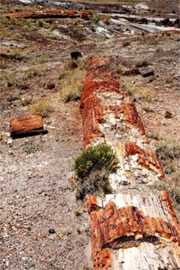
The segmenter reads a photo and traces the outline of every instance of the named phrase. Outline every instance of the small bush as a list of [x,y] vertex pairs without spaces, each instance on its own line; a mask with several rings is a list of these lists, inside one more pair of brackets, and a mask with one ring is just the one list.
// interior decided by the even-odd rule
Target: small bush
[[44,25],[43,21],[38,21],[38,25],[39,27],[43,27]]
[[135,100],[136,99],[142,100],[141,99],[149,102],[153,100],[152,99],[155,97],[155,91],[147,88],[135,87],[131,87],[133,88],[128,89],[129,94],[133,96]]
[[156,76],[154,75],[150,76],[148,79],[149,84],[150,83],[156,80]]
[[11,102],[19,99],[20,96],[19,93],[11,93],[7,99],[8,102]]
[[148,61],[146,60],[141,60],[137,62],[136,65],[137,68],[146,67],[152,64]]
[[173,201],[174,204],[175,202],[175,207],[176,207],[180,208],[180,187],[179,185],[180,173],[176,173],[172,176],[170,183],[163,181],[161,181],[157,186],[157,188],[162,190],[163,189],[169,190],[168,191],[169,193],[171,198]]
[[122,45],[124,47],[130,46],[130,42],[126,41],[124,41]]
[[35,144],[34,140],[29,140],[28,142],[24,144],[23,151],[28,154],[31,154],[36,152],[42,149],[41,148],[39,145]]
[[65,66],[65,70],[68,70],[64,73],[60,74],[59,79],[63,80],[62,81],[62,88],[60,92],[60,100],[64,102],[67,102],[80,99],[82,92],[82,81],[84,77],[85,72],[84,70],[84,66],[80,59],[79,63],[78,60],[75,67],[72,61]]
[[171,84],[173,81],[173,77],[171,76],[167,76],[165,79],[165,83],[167,84]]
[[162,54],[164,52],[162,47],[158,47],[155,51],[156,54]]
[[151,132],[147,134],[149,139],[150,138],[151,138],[158,141],[160,138],[160,134],[157,132],[152,132],[154,133]]
[[123,74],[123,73],[125,70],[123,66],[118,66],[116,70],[116,73],[119,74]]
[[12,86],[17,87],[18,87],[18,84],[19,82],[16,76],[11,75],[9,78],[9,76],[5,76],[4,78],[7,82],[7,87],[14,87]]
[[111,147],[108,145],[104,143],[103,143],[96,146],[91,146],[86,150],[84,151],[76,158],[74,167],[75,169],[75,171],[78,177],[83,178],[87,176],[91,171],[101,170],[104,166],[106,167],[108,166],[110,170],[111,170],[114,164],[114,161],[111,165],[112,160],[113,162],[115,158],[115,155]]
[[15,60],[21,61],[25,58],[24,57],[22,54],[18,53],[17,53],[12,56],[16,59]]
[[82,86],[77,83],[77,82],[72,85],[69,85],[68,87],[68,85],[63,88],[63,92],[60,93],[60,98],[63,102],[67,103],[67,102],[79,100],[81,96],[82,92]]
[[48,117],[50,113],[54,111],[53,107],[48,101],[42,100],[44,101],[40,101],[40,102],[35,104],[30,107],[29,111],[33,114],[38,114],[42,116],[43,117]]
[[30,68],[26,71],[24,76],[23,78],[24,80],[29,79],[34,77],[38,77],[42,76],[42,75],[44,71],[42,68],[43,67],[34,67]]
[[133,83],[131,78],[125,77],[123,77],[123,79],[124,85],[123,83],[122,88],[125,92],[126,91],[136,100],[143,100],[149,102],[153,100],[153,99],[156,95],[156,91],[152,89],[149,87],[144,86],[140,85],[138,86],[137,84]]
[[105,143],[103,143],[96,146],[92,146],[87,149],[80,154],[76,159],[74,164],[74,168],[77,176],[77,181],[79,184],[77,193],[76,197],[79,199],[84,199],[85,195],[89,193],[92,194],[98,192],[96,191],[101,191],[105,193],[109,193],[112,191],[108,179],[109,174],[115,171],[117,167],[118,161],[116,156],[113,150],[110,146]]
[[0,69],[6,69],[7,67],[7,65],[5,61],[4,60],[0,60]]
[[171,139],[167,139],[166,141],[157,148],[157,153],[160,160],[164,168],[165,173],[167,174],[171,174],[175,172],[175,168],[173,162],[174,159],[179,158],[180,158],[180,144],[178,141]]
[[32,104],[33,98],[31,97],[27,97],[29,96],[22,98],[21,101],[22,106],[26,106]]
[[157,150],[158,155],[161,160],[165,160],[169,159],[180,158],[180,143],[177,141],[173,139],[167,139],[162,145],[161,144]]
[[150,113],[154,111],[153,110],[150,106],[146,105],[145,106],[144,104],[143,109],[146,113]]

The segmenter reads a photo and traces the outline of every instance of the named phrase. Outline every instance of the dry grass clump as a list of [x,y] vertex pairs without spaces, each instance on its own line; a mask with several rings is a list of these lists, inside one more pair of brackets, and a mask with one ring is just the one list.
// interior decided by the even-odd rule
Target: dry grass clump
[[180,143],[176,140],[171,138],[167,138],[163,143],[161,143],[157,149],[157,153],[160,160],[164,168],[164,170],[166,174],[170,174],[175,173],[175,167],[174,160],[180,158]]
[[18,92],[14,92],[10,94],[7,99],[8,102],[11,102],[19,99],[20,95]]
[[121,65],[119,65],[116,70],[116,73],[119,74],[123,74],[125,70],[125,68]]
[[155,91],[151,89],[147,88],[143,88],[145,87],[141,88],[135,87],[128,90],[128,92],[136,99],[141,99],[145,100],[149,102],[152,101],[152,100],[155,96]]
[[38,102],[39,103],[34,104],[29,108],[29,112],[33,114],[38,114],[42,116],[43,117],[48,117],[50,113],[54,111],[54,109],[52,105],[46,100],[42,100]]
[[165,83],[168,84],[172,84],[173,82],[173,77],[169,75],[165,77]]
[[62,87],[60,93],[60,100],[66,103],[67,102],[80,99],[82,92],[83,83],[83,79],[85,74],[84,63],[80,62],[71,62],[67,65],[65,66],[64,70],[68,70],[66,72],[60,75],[60,79],[62,79]]
[[136,66],[136,68],[146,67],[152,64],[147,60],[145,59],[140,59],[142,60],[137,61]]
[[0,59],[0,69],[6,69],[8,67],[6,61],[2,59]]
[[23,78],[24,80],[33,78],[34,77],[38,77],[42,76],[42,75],[44,72],[45,70],[41,67],[43,66],[34,66],[36,67],[31,67],[27,70],[26,71]]
[[163,160],[178,158],[180,158],[180,143],[176,140],[171,138],[167,138],[158,148],[157,151],[160,159]]
[[124,90],[128,92],[135,100],[145,100],[143,101],[151,102],[156,95],[156,91],[150,88],[142,86],[138,86],[133,83],[129,78],[125,78],[127,79],[124,79],[124,87],[123,85]]
[[179,186],[180,173],[175,173],[173,177],[172,178],[170,184],[169,182],[161,181],[158,185],[157,183],[157,188],[162,190],[163,189],[169,190],[168,191],[172,200],[175,204],[176,207],[179,208],[180,208],[180,184]]
[[172,199],[175,204],[175,207],[180,210],[180,174],[177,170],[177,168],[180,156],[180,145],[179,141],[173,138],[169,137],[167,137],[164,141],[160,143],[158,149],[157,147],[157,152],[159,159],[161,162],[163,166],[165,172],[169,179],[168,181],[161,181],[158,185],[157,187],[161,189],[167,189]]

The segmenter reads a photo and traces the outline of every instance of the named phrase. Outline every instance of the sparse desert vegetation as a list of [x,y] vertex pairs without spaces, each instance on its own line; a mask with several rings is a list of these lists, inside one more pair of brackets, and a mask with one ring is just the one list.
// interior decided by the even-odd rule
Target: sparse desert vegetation
[[78,189],[76,197],[81,200],[85,198],[86,194],[93,194],[99,192],[110,193],[111,189],[108,179],[109,174],[116,171],[118,162],[116,155],[111,147],[105,143],[103,143],[96,146],[91,146],[86,150],[85,150],[76,158],[75,162],[74,167],[77,177],[76,181],[77,183],[77,189]]
[[50,113],[54,111],[54,109],[51,103],[47,100],[42,100],[38,101],[38,102],[34,104],[29,107],[29,112],[33,114],[38,114],[42,116],[43,117],[47,117],[51,114]]
[[154,99],[156,95],[156,91],[148,86],[137,85],[132,82],[132,79],[127,78],[123,78],[124,86],[123,84],[123,89],[129,93],[131,95],[132,95],[135,100],[143,100],[149,102],[150,102]]
[[83,83],[83,79],[85,75],[85,67],[83,66],[84,64],[80,61],[77,63],[72,61],[66,64],[64,70],[65,70],[62,74],[61,73],[59,78],[60,78],[62,82],[61,86],[60,95],[60,100],[66,103],[67,102],[80,99],[82,92]]

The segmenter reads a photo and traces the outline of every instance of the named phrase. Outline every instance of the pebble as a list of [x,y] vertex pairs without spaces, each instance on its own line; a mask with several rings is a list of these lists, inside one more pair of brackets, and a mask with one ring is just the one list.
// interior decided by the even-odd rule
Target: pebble
[[172,118],[172,113],[168,111],[166,111],[165,114],[165,118],[169,119]]
[[56,233],[55,229],[51,228],[51,230],[50,228],[48,232],[50,233],[48,234],[52,234]]

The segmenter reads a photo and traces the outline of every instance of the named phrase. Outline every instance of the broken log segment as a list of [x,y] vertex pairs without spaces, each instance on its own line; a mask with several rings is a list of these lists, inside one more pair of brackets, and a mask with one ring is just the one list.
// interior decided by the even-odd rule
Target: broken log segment
[[75,10],[71,10],[53,9],[47,9],[49,10],[35,11],[29,11],[10,13],[4,13],[3,16],[16,18],[33,19],[54,18],[79,18],[88,19],[88,12],[83,10],[81,11]]
[[21,116],[11,120],[10,125],[10,130],[11,136],[12,138],[16,138],[30,136],[40,134],[45,134],[47,131],[44,130],[43,125],[43,120],[41,116],[39,115],[24,115],[26,116]]
[[170,199],[166,190],[161,192],[156,188],[158,183],[165,180],[165,176],[161,165],[156,154],[152,148],[146,136],[144,127],[133,100],[126,92],[121,89],[121,84],[113,76],[111,65],[111,59],[107,57],[101,57],[99,58],[91,58],[84,83],[84,87],[80,107],[83,123],[84,149],[102,143],[106,143],[112,147],[117,156],[118,161],[117,170],[109,175],[109,183],[111,187],[108,194],[104,193],[97,196],[98,192],[86,196],[88,206],[88,210],[91,218],[91,233],[92,255],[94,270],[135,270],[166,269],[171,270],[180,269],[180,224],[172,207]]

